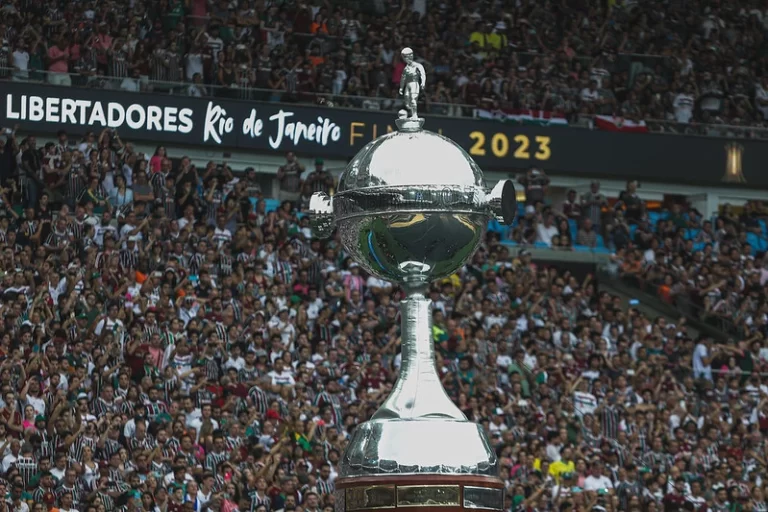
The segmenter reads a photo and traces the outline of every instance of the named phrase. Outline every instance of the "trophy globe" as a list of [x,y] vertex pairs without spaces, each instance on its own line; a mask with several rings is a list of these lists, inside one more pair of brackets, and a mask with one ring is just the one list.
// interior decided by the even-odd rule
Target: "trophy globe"
[[431,326],[431,302],[427,297],[430,282],[452,275],[469,260],[481,242],[492,218],[511,225],[516,213],[515,187],[510,180],[503,180],[487,191],[481,169],[459,145],[444,136],[423,129],[424,121],[416,112],[418,96],[425,84],[424,68],[413,60],[413,52],[406,48],[402,53],[405,63],[400,90],[407,110],[401,110],[396,122],[398,130],[379,137],[360,150],[343,171],[335,196],[314,193],[309,206],[314,235],[328,238],[336,228],[345,249],[368,273],[400,285],[407,296],[401,303],[401,369],[391,393],[371,419],[355,427],[343,456],[336,484],[337,512],[419,507],[503,510],[504,492],[496,456],[481,426],[469,421],[446,394],[435,365]]

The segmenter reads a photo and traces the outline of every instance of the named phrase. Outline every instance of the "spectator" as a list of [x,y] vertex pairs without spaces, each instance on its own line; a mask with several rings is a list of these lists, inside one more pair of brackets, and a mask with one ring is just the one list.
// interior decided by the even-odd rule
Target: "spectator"
[[518,182],[523,185],[525,191],[526,201],[526,208],[531,209],[535,209],[536,205],[540,203],[544,203],[548,185],[550,180],[543,171],[537,168],[530,168],[525,175],[518,177]]
[[552,246],[552,241],[553,237],[557,236],[559,232],[558,228],[554,224],[554,216],[551,214],[547,214],[544,218],[543,222],[538,224],[537,229],[537,242],[540,242],[547,246]]
[[632,180],[627,182],[626,189],[620,193],[616,208],[620,208],[624,209],[624,215],[629,222],[637,223],[644,216],[644,203],[639,197],[637,193],[638,184],[637,181]]
[[590,190],[581,196],[582,216],[590,219],[596,231],[600,231],[600,226],[602,226],[602,209],[607,206],[608,203],[606,198],[600,191],[600,182],[596,180],[593,180],[590,185]]
[[12,66],[14,70],[13,77],[14,81],[25,81],[29,79],[29,70],[30,56],[27,50],[27,45],[25,40],[19,40],[15,49],[12,55]]
[[70,55],[68,46],[65,39],[62,36],[56,43],[51,45],[48,49],[47,56],[48,60],[47,71],[47,78],[48,82],[54,85],[58,85],[71,86],[71,79],[69,75],[69,61]]
[[711,362],[713,358],[710,352],[711,346],[711,341],[708,337],[703,337],[696,346],[694,352],[693,356],[694,378],[704,379],[712,381],[712,373]]
[[299,162],[293,152],[286,153],[286,163],[281,166],[278,170],[277,177],[279,184],[279,192],[278,196],[281,201],[288,201],[297,202],[299,198],[299,194],[301,189],[302,175],[305,170],[304,166]]
[[581,218],[581,208],[580,203],[577,198],[577,194],[575,190],[572,189],[567,192],[566,200],[563,202],[562,213],[569,219],[577,221]]
[[594,228],[590,219],[586,217],[582,222],[577,234],[576,244],[588,247],[597,247],[597,235],[594,230]]
[[305,182],[309,187],[312,193],[317,192],[322,192],[327,194],[331,193],[334,186],[334,178],[329,172],[324,169],[324,160],[318,157],[315,161],[315,170],[309,173]]

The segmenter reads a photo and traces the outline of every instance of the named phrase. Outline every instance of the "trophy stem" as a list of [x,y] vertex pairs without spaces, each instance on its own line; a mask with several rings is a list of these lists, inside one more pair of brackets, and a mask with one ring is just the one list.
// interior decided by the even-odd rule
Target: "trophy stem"
[[434,344],[432,340],[432,321],[431,300],[425,296],[427,286],[405,286],[406,298],[401,303],[401,336],[402,358],[400,375],[389,396],[372,418],[373,420],[390,419],[452,419],[466,422],[466,416],[458,409],[445,392],[436,368],[434,353]]

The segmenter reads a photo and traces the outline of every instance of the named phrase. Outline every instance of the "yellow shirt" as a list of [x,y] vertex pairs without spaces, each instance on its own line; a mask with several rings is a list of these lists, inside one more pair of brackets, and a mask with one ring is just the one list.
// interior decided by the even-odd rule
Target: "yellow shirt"
[[506,45],[506,36],[495,33],[489,33],[479,32],[475,31],[470,36],[470,43],[477,42],[482,49],[489,49],[501,50],[502,45]]
[[562,473],[571,473],[575,472],[575,464],[573,461],[565,462],[561,460],[550,464],[549,470],[549,474],[552,475],[555,480],[559,482],[559,478]]
[[[571,472],[575,472],[575,463],[572,461],[566,462],[560,461],[554,462],[549,465],[548,474],[554,478],[559,482],[559,475],[563,473]],[[533,466],[535,470],[541,470],[541,459],[535,459]]]
[[442,283],[451,283],[455,290],[456,289],[461,289],[462,284],[461,279],[457,273],[455,273],[450,276],[442,280]]

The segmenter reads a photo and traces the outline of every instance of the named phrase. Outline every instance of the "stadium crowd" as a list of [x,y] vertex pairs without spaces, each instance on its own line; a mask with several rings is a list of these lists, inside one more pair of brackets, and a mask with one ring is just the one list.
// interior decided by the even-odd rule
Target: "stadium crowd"
[[[309,171],[292,152],[278,171],[280,207],[269,209],[253,169],[237,175],[226,165],[213,162],[198,170],[184,155],[141,154],[110,130],[75,140],[62,131],[56,141],[43,144],[6,128],[0,162],[0,484],[0,511],[127,512],[332,512],[340,458],[350,433],[376,409],[391,388],[399,369],[399,288],[364,273],[345,253],[338,239],[314,240],[307,218],[297,208],[313,190],[330,192],[336,183],[319,158]],[[749,333],[728,344],[690,333],[685,322],[651,318],[597,288],[595,278],[535,264],[525,246],[511,247],[492,232],[463,270],[432,287],[434,343],[445,389],[471,420],[483,424],[499,457],[510,511],[768,510],[766,471],[768,463],[768,395],[764,264],[743,246],[739,232],[759,227],[759,204],[743,219],[726,212],[703,236],[712,236],[700,251],[678,237],[681,213],[675,210],[653,231],[631,185],[613,216],[639,227],[621,244],[614,233],[616,274],[667,284],[671,293],[697,292],[723,315],[735,304]],[[548,212],[534,201],[522,216],[548,222]],[[592,200],[600,204],[598,183],[594,184]],[[591,214],[586,200],[582,229]]]
[[[734,2],[695,1],[693,5],[681,2],[613,0],[591,3],[575,0],[559,2],[484,2],[407,0],[279,2],[208,0],[170,0],[159,2],[117,0],[110,3],[27,0],[4,0],[0,9],[0,67],[5,78],[115,88],[280,101],[311,101],[375,109],[398,108],[396,93],[402,67],[398,49],[410,45],[426,70],[431,87],[421,112],[470,115],[474,107],[495,111],[544,111],[566,116],[571,123],[596,114],[629,119],[672,121],[681,125],[659,125],[654,128],[696,132],[719,130],[706,125],[722,124],[763,127],[768,113],[768,78],[764,39],[768,22],[768,10],[757,0]],[[759,137],[762,130],[746,132]]]
[[571,250],[613,252],[610,272],[634,285],[651,289],[665,300],[684,309],[695,316],[749,339],[757,335],[766,335],[767,308],[764,286],[768,280],[768,259],[763,257],[768,249],[768,208],[762,200],[749,201],[736,211],[728,204],[715,218],[706,218],[689,204],[673,203],[664,214],[645,211],[645,205],[637,194],[637,182],[629,182],[616,201],[610,202],[600,191],[600,181],[593,181],[589,190],[580,195],[574,190],[569,190],[563,203],[554,207],[543,202],[549,179],[541,170],[533,169],[519,178],[527,192],[525,208],[513,227],[504,234],[508,240],[521,244],[552,248],[556,250]]

